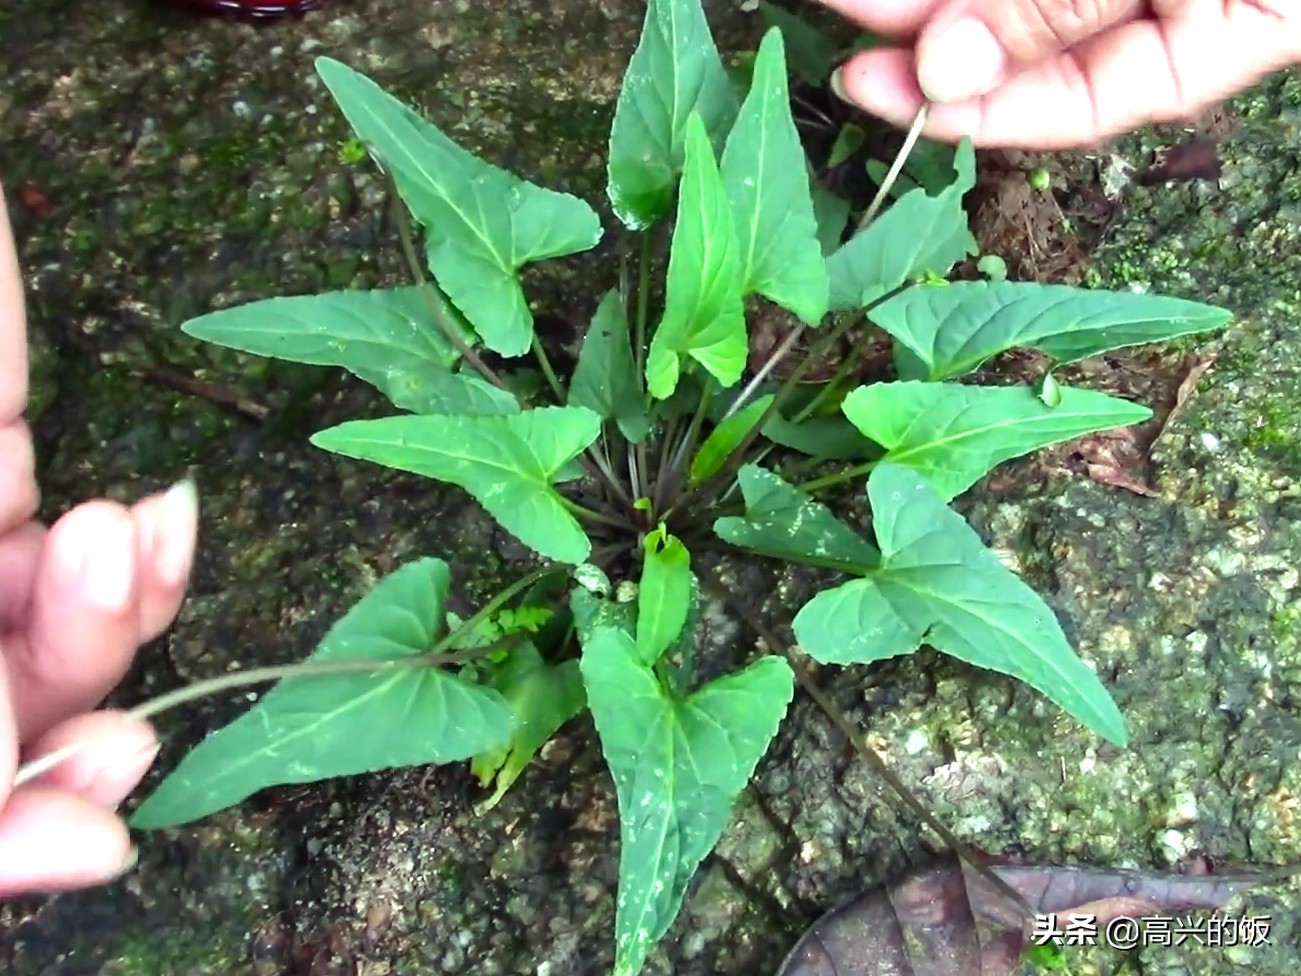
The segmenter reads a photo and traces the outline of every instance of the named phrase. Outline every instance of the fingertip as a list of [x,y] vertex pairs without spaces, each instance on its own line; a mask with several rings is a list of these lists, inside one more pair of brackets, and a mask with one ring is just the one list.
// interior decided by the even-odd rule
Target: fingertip
[[192,567],[197,541],[198,519],[198,497],[194,482],[188,478],[179,482],[165,493],[146,498],[133,507],[132,515],[137,527],[138,560],[141,568],[140,623],[142,641],[152,639],[169,626],[179,608]]
[[966,16],[933,30],[926,30],[919,39],[917,47],[916,71],[919,88],[926,98],[937,104],[964,102],[984,95],[995,89],[1006,74],[1009,59],[1003,46],[986,24],[978,18]]
[[907,127],[925,100],[917,83],[911,51],[898,48],[876,48],[859,54],[840,67],[833,77],[833,91],[842,99],[896,126]]
[[62,517],[48,532],[37,568],[26,631],[27,641],[7,653],[21,739],[30,742],[62,718],[92,709],[123,676],[140,641],[136,596],[138,583],[135,525],[127,509],[110,501],[85,502]]
[[48,786],[32,784],[15,791],[0,812],[0,897],[65,891],[109,882],[133,866],[135,855],[126,826],[118,817],[84,799]]
[[137,785],[157,756],[159,745],[154,729],[148,722],[131,718],[117,710],[103,710],[82,715],[62,723],[46,734],[26,752],[25,759],[31,761],[76,746],[77,752],[42,776],[37,782],[75,794],[104,809],[115,810]]
[[42,573],[61,593],[47,587],[44,595],[47,601],[72,599],[106,615],[125,617],[131,607],[137,583],[136,560],[136,531],[134,522],[126,508],[113,502],[99,500],[82,504],[66,514],[51,528],[47,536]]

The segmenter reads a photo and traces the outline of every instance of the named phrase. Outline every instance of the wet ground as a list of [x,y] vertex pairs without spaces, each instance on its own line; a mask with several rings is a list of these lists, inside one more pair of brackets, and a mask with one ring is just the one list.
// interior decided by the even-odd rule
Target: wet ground
[[[252,298],[397,281],[401,262],[379,179],[348,155],[345,128],[310,75],[311,59],[326,53],[366,70],[422,107],[459,140],[527,176],[603,204],[603,146],[619,78],[640,22],[634,0],[524,0],[507,17],[452,0],[337,0],[301,21],[265,28],[188,18],[130,0],[57,1],[0,9],[0,161],[31,294],[36,420],[48,517],[92,494],[133,498],[194,472],[204,499],[201,551],[191,596],[174,630],[144,651],[124,701],[237,665],[297,659],[377,577],[419,554],[450,559],[463,607],[492,590],[519,554],[461,494],[311,449],[307,433],[379,409],[366,390],[331,373],[272,364],[190,342],[176,327],[193,314]],[[1129,751],[1103,749],[1026,688],[928,655],[827,677],[836,699],[959,835],[983,849],[1055,862],[1162,868],[1197,850],[1234,862],[1267,865],[1301,860],[1301,578],[1301,420],[1295,397],[1301,360],[1301,80],[1281,76],[1193,130],[1143,134],[1095,156],[989,157],[974,202],[980,235],[1021,276],[1143,288],[1221,303],[1240,315],[1225,337],[1087,364],[1086,381],[1163,407],[1159,425],[1138,439],[1080,444],[999,474],[961,504],[992,544],[1026,573],[1112,687],[1133,731]],[[549,747],[497,809],[475,817],[476,785],[460,767],[408,771],[269,793],[195,827],[143,837],[141,868],[117,886],[86,894],[0,906],[0,972],[36,974],[596,974],[608,971],[616,869],[614,801],[589,722],[577,722]],[[897,808],[810,702],[800,700],[648,973],[693,976],[769,973],[805,926],[841,898],[934,856],[935,841]],[[1252,949],[1159,948],[1079,960],[1075,973],[1274,973],[1298,967],[1298,887],[1259,890],[1233,909],[1273,915],[1272,946]],[[614,274],[597,256],[533,275],[544,314],[583,319]],[[790,615],[814,581],[743,563],[732,572],[777,617]],[[243,704],[225,699],[163,719],[167,762]],[[710,6],[726,46],[738,50],[758,32],[754,15],[720,2]],[[746,648],[751,636],[714,613],[710,640]],[[1216,173],[1202,149],[1177,149],[1172,182],[1169,147],[1214,137]],[[1047,167],[1053,193],[1027,192],[1023,173]]]

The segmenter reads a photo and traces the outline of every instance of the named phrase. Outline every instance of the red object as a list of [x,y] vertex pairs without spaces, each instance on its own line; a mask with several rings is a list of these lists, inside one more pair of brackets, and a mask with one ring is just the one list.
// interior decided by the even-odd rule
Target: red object
[[18,196],[24,207],[36,217],[43,218],[49,215],[51,208],[48,198],[40,188],[31,182],[22,182],[18,188]]
[[245,18],[262,20],[302,13],[318,5],[320,0],[165,0],[169,5],[192,9],[203,13],[232,15]]

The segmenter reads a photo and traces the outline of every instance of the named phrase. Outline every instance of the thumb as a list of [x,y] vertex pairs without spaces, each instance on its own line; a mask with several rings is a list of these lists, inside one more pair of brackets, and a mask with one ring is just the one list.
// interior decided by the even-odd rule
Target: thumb
[[916,46],[918,84],[926,98],[936,103],[959,102],[983,96],[998,87],[1012,68],[1041,62],[1111,27],[1134,19],[1148,8],[1144,0],[955,0],[941,5],[923,29]]

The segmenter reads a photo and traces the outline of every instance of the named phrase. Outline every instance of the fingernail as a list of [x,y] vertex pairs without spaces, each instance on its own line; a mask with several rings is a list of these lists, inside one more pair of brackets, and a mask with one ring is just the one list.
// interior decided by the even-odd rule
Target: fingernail
[[133,753],[118,757],[115,761],[100,768],[93,776],[83,794],[92,802],[105,809],[114,810],[118,808],[143,777],[158,756],[161,747],[156,741]]
[[848,103],[853,104],[845,92],[843,80],[843,65],[835,69],[829,77],[828,84],[831,91],[837,98]]
[[159,506],[159,524],[157,530],[157,549],[154,556],[154,571],[163,583],[170,586],[179,586],[184,582],[191,568],[196,538],[198,515],[197,489],[193,480],[187,478],[172,486],[164,495]]
[[135,567],[134,524],[124,513],[104,520],[93,535],[81,540],[84,549],[80,574],[85,595],[89,602],[108,612],[117,613],[125,609],[134,588]]
[[919,52],[918,83],[924,95],[931,101],[939,103],[963,101],[981,96],[993,90],[1000,82],[1006,69],[1006,56],[1002,46],[983,22],[975,18],[960,18],[940,32],[939,36],[925,44]]

